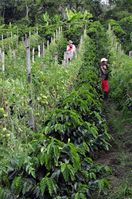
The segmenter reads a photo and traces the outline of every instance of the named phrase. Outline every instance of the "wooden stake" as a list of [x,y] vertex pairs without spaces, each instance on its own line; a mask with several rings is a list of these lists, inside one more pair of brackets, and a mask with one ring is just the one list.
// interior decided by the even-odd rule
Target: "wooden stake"
[[32,82],[31,67],[30,52],[30,48],[29,39],[26,34],[25,39],[26,56],[27,72],[27,76],[29,87],[29,108],[30,106],[29,115],[29,126],[34,132],[35,130],[35,123],[33,111],[33,107],[32,92]]
[[26,34],[25,39],[25,43],[26,53],[26,57],[27,71],[28,79],[28,83],[31,83],[31,67],[30,54],[30,48],[29,39]]
[[18,27],[17,28],[17,37],[16,46],[18,49],[19,38]]
[[56,30],[56,40],[58,37],[58,30]]
[[35,60],[34,59],[35,49],[33,47],[32,52],[32,62],[33,64]]
[[38,29],[38,27],[36,27],[36,31],[37,35],[39,34]]
[[61,33],[61,27],[59,27],[59,36]]
[[49,47],[49,40],[47,40],[47,50]]
[[58,61],[58,54],[56,52],[55,57],[55,62],[57,65]]
[[64,64],[65,66],[68,62],[67,56],[67,52],[64,52]]
[[40,49],[40,45],[38,45],[38,57],[41,57]]
[[64,31],[62,29],[62,25],[60,28],[61,32]]
[[0,47],[0,66],[2,66],[2,49]]
[[4,49],[3,38],[3,34],[2,37],[2,49]]
[[55,32],[53,37],[56,39],[56,34]]
[[2,52],[2,70],[4,73],[5,69],[5,54],[3,50]]
[[16,49],[15,49],[12,51],[13,55],[13,59],[16,60]]
[[44,43],[43,41],[42,48],[42,56],[44,59],[45,47]]
[[111,26],[112,25],[108,24],[108,31],[111,31]]

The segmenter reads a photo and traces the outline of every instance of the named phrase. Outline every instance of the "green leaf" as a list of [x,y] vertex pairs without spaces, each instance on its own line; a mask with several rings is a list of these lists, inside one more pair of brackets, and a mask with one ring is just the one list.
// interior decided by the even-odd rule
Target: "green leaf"
[[98,181],[99,192],[101,192],[105,190],[105,188],[108,188],[109,184],[108,180],[104,178],[99,180]]
[[52,196],[54,192],[55,194],[57,190],[57,186],[55,182],[52,178],[47,178],[47,184],[50,195],[51,196]]
[[42,195],[44,195],[46,187],[47,187],[49,192],[49,193],[51,197],[54,192],[55,194],[57,190],[57,186],[53,178],[49,177],[48,178],[47,176],[43,178],[40,183],[40,190]]
[[46,187],[47,185],[47,178],[46,177],[44,178],[40,181],[40,189],[42,196],[45,192]]
[[13,181],[11,187],[11,188],[14,193],[19,194],[22,190],[23,181],[21,177],[22,176],[16,176]]
[[23,187],[22,191],[23,195],[24,195],[29,192],[29,191],[33,189],[34,185],[32,181],[29,179],[25,179],[23,180],[24,184],[23,182]]
[[79,170],[81,166],[80,162],[80,158],[78,154],[77,149],[75,145],[71,143],[68,143],[69,148],[70,146],[70,150],[71,156],[70,157],[73,163],[73,168],[74,166],[75,171]]
[[78,192],[77,194],[76,192],[74,199],[87,199],[85,194]]

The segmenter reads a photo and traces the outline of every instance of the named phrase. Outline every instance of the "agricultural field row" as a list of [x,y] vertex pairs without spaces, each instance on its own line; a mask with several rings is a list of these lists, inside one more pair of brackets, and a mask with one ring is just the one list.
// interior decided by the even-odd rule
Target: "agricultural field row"
[[127,113],[131,113],[132,109],[132,58],[125,54],[119,42],[117,37],[116,37],[111,29],[108,30],[108,35],[110,50],[110,60],[111,76],[110,80],[111,92],[111,96],[114,101],[118,104],[118,108],[121,110],[122,110]]
[[[3,127],[4,131],[8,131],[7,123],[11,132],[8,141],[8,148],[12,149],[11,154],[5,149],[3,150],[4,160],[2,160],[3,156],[1,154],[1,198],[14,198],[18,197],[25,198],[70,198],[84,198],[91,197],[93,190],[98,190],[100,194],[108,186],[108,182],[104,177],[106,173],[110,171],[109,168],[102,165],[96,165],[93,160],[94,153],[101,149],[105,149],[108,150],[109,146],[108,142],[110,138],[105,120],[102,111],[102,105],[100,97],[101,93],[100,86],[95,82],[98,81],[98,75],[95,67],[95,55],[96,51],[94,42],[85,34],[80,49],[79,57],[72,62],[66,67],[57,64],[50,61],[47,63],[51,63],[48,67],[44,67],[43,71],[38,70],[39,64],[37,67],[39,60],[33,65],[33,75],[32,86],[35,105],[34,106],[37,111],[37,125],[38,133],[33,133],[26,127],[25,112],[22,116],[20,110],[24,110],[25,105],[21,106],[23,102],[23,91],[21,91],[22,97],[20,101],[19,90],[11,96],[18,97],[18,100],[14,102],[22,102],[18,105],[15,103],[13,107],[15,112],[9,115],[3,113],[3,124],[7,125]],[[18,84],[22,85],[24,92],[27,87],[27,92],[25,95],[26,100],[28,100],[28,86],[24,87],[18,80]],[[17,122],[22,121],[22,117],[25,122],[17,126]],[[50,98],[46,92],[50,93]],[[6,117],[7,121],[5,123],[4,121]],[[3,143],[7,145],[7,141]],[[59,188],[61,185],[61,191]],[[48,58],[50,57],[48,53]]]

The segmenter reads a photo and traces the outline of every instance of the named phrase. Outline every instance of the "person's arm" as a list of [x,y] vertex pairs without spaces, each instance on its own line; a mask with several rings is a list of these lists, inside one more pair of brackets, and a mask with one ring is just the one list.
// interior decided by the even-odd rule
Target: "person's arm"
[[69,51],[69,45],[67,45],[66,51]]
[[73,51],[76,52],[76,48],[74,44],[73,47]]
[[101,72],[102,70],[103,74],[106,74],[106,68],[105,70],[103,66],[101,66]]

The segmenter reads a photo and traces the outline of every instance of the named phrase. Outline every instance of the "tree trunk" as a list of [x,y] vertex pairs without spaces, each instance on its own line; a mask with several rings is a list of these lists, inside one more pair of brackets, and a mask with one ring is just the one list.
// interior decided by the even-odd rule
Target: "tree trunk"
[[26,19],[29,20],[29,10],[28,5],[26,0]]

